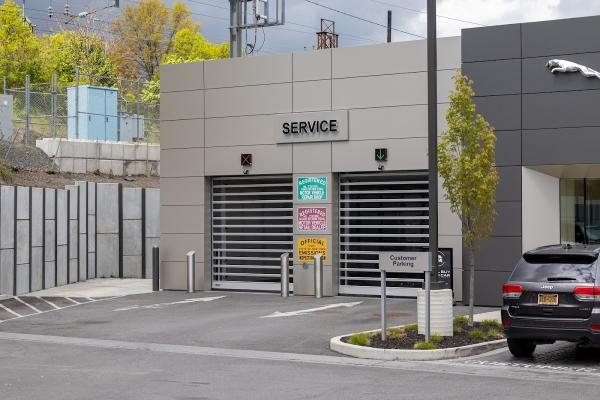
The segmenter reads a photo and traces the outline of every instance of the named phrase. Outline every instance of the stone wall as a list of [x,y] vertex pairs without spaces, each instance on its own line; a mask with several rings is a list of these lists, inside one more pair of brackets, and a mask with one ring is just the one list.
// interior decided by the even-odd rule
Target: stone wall
[[52,158],[61,172],[82,173],[92,173],[97,172],[118,176],[144,175],[159,176],[160,172],[160,153],[158,144],[122,142],[115,142],[80,140],[69,140],[62,138],[46,138],[36,141],[36,146],[41,149]]

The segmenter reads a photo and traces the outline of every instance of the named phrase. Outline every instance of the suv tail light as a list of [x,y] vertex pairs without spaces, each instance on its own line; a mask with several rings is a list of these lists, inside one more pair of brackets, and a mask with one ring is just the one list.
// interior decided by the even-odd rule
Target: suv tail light
[[596,286],[582,286],[580,287],[575,287],[573,291],[574,295],[577,300],[584,301],[592,301],[596,300],[600,301],[600,287]]
[[523,287],[521,285],[511,284],[504,284],[502,288],[503,296],[503,298],[510,299],[517,299],[521,296],[523,291]]

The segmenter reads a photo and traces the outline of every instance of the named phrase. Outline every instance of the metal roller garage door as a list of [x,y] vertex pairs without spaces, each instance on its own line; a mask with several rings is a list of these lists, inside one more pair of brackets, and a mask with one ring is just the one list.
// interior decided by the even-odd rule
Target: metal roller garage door
[[280,291],[280,254],[290,252],[290,265],[293,265],[293,212],[292,175],[287,175],[274,176],[228,177],[212,179],[212,288],[223,289],[269,291]]
[[[428,213],[429,209],[427,172],[419,172],[364,174],[340,174],[339,202],[340,260],[339,278],[341,294],[352,294],[375,295],[379,294],[380,278],[377,253],[383,251],[427,251],[429,238]],[[387,288],[389,295],[404,296],[416,296],[415,288],[421,287],[422,277],[414,274],[387,274]]]

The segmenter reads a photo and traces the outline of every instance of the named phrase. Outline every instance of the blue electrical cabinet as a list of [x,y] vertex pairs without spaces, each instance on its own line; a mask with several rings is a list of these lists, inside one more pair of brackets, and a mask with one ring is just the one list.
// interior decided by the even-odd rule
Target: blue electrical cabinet
[[118,90],[111,88],[84,85],[79,87],[78,100],[78,108],[77,105],[77,87],[69,87],[67,95],[68,99],[68,139],[83,139],[94,140],[115,141],[119,140],[118,127],[118,110],[117,101]]

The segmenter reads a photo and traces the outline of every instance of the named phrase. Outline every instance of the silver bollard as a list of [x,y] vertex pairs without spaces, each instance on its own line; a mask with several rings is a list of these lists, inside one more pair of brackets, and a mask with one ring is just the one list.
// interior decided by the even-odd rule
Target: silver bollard
[[280,255],[281,261],[281,297],[286,298],[289,296],[289,253],[284,253]]
[[188,293],[193,293],[195,290],[195,251],[191,251],[187,253],[187,287]]
[[322,298],[323,294],[323,259],[322,254],[318,253],[314,257],[314,280],[315,298]]

